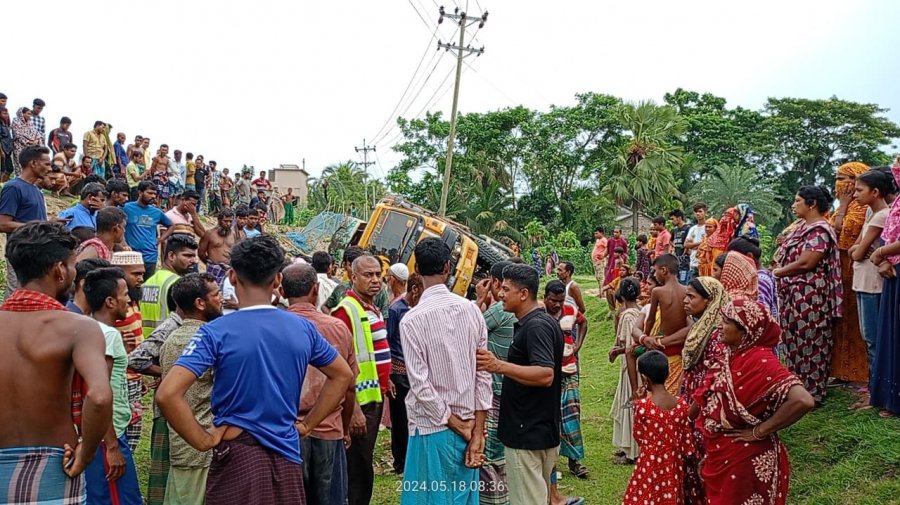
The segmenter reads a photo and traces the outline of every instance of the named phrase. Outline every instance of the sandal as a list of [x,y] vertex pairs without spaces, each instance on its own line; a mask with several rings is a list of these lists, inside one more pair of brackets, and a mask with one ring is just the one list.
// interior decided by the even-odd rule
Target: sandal
[[588,479],[589,470],[583,465],[579,461],[570,459],[568,463],[569,470],[579,479]]
[[883,418],[893,418],[898,416],[894,413],[887,410],[882,410],[879,412],[879,416]]
[[583,505],[584,501],[584,498],[580,497],[570,496],[566,498],[566,505]]

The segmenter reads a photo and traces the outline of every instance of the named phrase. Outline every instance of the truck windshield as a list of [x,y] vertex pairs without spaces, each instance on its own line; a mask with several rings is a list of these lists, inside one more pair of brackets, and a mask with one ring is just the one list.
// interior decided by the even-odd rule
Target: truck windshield
[[368,247],[371,253],[387,258],[391,264],[399,262],[405,263],[408,258],[402,258],[401,256],[411,238],[418,237],[419,221],[416,217],[394,211],[388,211],[383,214],[376,226]]

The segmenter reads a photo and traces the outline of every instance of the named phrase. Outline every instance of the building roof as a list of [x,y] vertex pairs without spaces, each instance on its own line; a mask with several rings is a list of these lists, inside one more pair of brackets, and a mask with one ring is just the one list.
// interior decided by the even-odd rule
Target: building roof
[[303,173],[308,176],[310,174],[298,165],[294,164],[280,164],[278,167],[271,169],[276,171],[280,170],[291,171],[299,171]]

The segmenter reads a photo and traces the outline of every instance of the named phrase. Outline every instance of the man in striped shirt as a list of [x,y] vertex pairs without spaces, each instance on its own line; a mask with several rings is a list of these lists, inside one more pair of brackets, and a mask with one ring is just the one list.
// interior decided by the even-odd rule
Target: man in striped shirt
[[368,505],[371,500],[374,483],[374,450],[383,409],[383,399],[388,390],[391,362],[386,326],[380,310],[374,305],[374,298],[382,289],[381,262],[372,255],[361,255],[353,261],[351,267],[351,288],[331,314],[342,321],[351,331],[360,372],[356,381],[358,405],[353,414],[350,427],[351,444],[347,452],[348,482],[352,483],[349,488],[349,505]]
[[410,387],[406,400],[410,433],[401,505],[444,503],[475,505],[479,502],[479,480],[478,467],[483,463],[485,419],[492,400],[491,377],[487,371],[476,371],[475,350],[487,348],[487,327],[479,309],[472,303],[449,291],[445,284],[450,272],[450,249],[444,242],[436,238],[426,238],[415,247],[416,271],[422,276],[424,289],[419,303],[407,313],[400,325],[400,333]]

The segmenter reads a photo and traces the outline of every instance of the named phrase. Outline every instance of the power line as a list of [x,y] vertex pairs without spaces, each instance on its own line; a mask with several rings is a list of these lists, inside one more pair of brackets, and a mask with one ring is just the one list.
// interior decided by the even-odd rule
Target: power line
[[412,0],[407,0],[410,5],[416,13],[417,15],[429,31],[430,29],[431,31],[431,26],[422,15],[418,9],[413,3]]
[[[377,138],[388,125],[400,106],[410,89],[412,84],[419,72],[431,46],[431,41],[429,40],[417,66],[408,83],[402,95],[384,123],[375,135],[369,138]],[[435,26],[434,35],[439,29]]]

